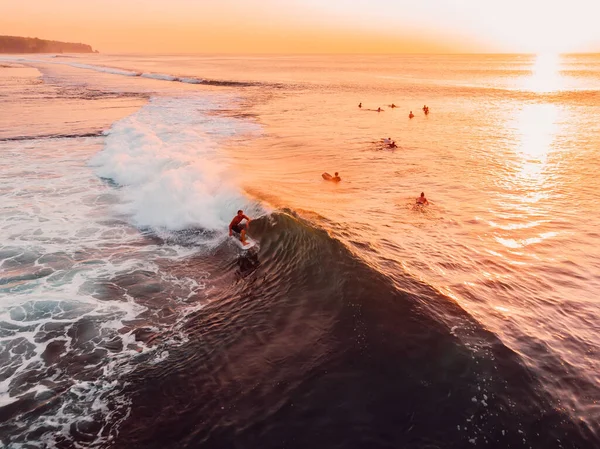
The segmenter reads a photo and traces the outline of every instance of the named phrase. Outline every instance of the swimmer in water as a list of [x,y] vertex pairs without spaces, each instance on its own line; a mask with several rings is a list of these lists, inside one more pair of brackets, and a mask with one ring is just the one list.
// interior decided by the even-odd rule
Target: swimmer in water
[[382,112],[382,109],[379,107],[378,106],[377,112]]
[[416,199],[416,204],[419,205],[429,205],[429,203],[424,194],[424,192],[421,192],[421,196]]
[[392,141],[389,145],[390,148],[397,148],[397,146],[395,142],[396,141]]
[[334,177],[332,177],[332,181],[336,182],[340,182],[341,181],[341,177],[339,176],[338,172],[335,172]]
[[409,119],[411,119],[415,116],[414,115],[411,110],[409,114]]
[[358,106],[360,108],[362,108],[362,102],[360,102]]
[[392,108],[396,108],[397,107],[393,102],[390,107]]

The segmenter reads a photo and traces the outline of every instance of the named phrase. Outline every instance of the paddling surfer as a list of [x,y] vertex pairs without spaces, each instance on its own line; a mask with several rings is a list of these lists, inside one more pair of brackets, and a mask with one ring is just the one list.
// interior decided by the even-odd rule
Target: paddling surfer
[[338,171],[337,173],[336,171],[334,176],[332,176],[328,173],[326,172],[322,174],[322,178],[327,181],[331,181],[336,183],[341,181],[341,176],[340,178]]
[[[246,231],[251,221],[249,217],[244,214],[242,210],[238,210],[237,214],[232,220],[229,226],[229,236],[232,236],[234,231],[235,232],[240,235],[240,240],[244,246],[247,244],[246,239]],[[245,219],[247,223],[241,223]]]
[[419,205],[429,205],[429,202],[425,196],[424,192],[421,192],[421,196],[416,199],[416,204]]

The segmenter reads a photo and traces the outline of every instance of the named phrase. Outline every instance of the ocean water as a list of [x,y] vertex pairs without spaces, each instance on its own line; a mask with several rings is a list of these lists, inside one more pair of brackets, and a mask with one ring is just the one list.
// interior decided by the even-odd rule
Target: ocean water
[[[598,211],[600,155],[600,55],[301,56],[109,55],[0,55],[0,442],[8,448],[465,448],[594,448],[600,446],[600,215]],[[228,223],[239,208],[253,218],[249,234],[259,242],[259,251],[242,252],[227,236]],[[324,182],[320,173],[339,171],[340,184]],[[414,200],[423,190],[431,205],[417,208]],[[388,148],[381,139],[395,139],[398,149]]]

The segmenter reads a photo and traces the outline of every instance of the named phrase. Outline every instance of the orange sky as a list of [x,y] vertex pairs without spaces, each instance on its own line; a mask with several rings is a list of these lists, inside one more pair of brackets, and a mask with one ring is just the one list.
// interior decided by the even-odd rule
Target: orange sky
[[525,52],[600,51],[600,29],[595,22],[600,15],[600,0],[425,0],[140,0],[28,0],[6,2],[0,9],[0,34],[24,36],[87,43],[102,52],[239,53],[347,53],[444,52]]

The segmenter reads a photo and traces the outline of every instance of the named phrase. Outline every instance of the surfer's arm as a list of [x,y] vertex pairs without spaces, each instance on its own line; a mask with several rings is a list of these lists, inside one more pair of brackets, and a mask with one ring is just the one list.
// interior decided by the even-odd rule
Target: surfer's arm
[[243,219],[244,217],[247,221],[247,226],[249,226],[249,224],[251,221],[251,220],[248,216],[244,215],[243,214]]
[[232,230],[233,220],[230,224],[228,230],[229,228],[229,236],[232,236]]

